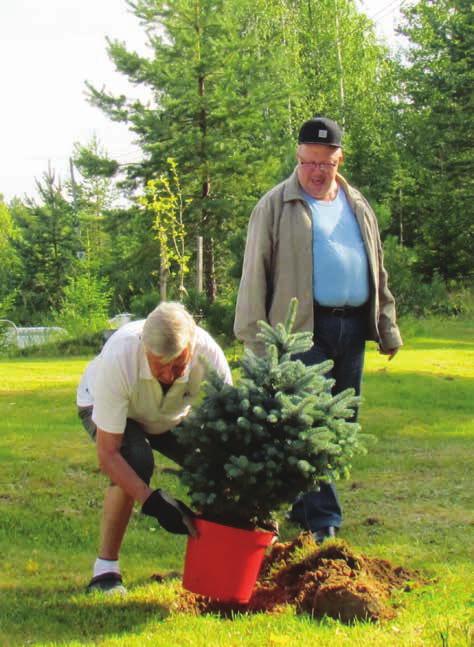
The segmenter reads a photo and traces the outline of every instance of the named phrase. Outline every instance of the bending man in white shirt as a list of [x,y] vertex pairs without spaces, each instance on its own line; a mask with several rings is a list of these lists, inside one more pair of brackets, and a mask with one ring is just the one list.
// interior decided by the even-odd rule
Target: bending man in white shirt
[[148,315],[147,319],[126,324],[110,337],[99,354],[86,368],[77,391],[77,403],[80,417],[88,433],[96,442],[100,469],[112,479],[105,495],[101,527],[100,550],[87,591],[95,590],[125,592],[119,566],[119,552],[135,501],[141,502],[143,513],[152,516],[169,532],[195,535],[191,510],[162,490],[152,490],[149,485],[154,468],[153,449],[179,463],[185,456],[172,431],[189,412],[199,393],[206,371],[206,359],[229,384],[233,381],[224,353],[208,333],[196,325],[191,316],[180,303],[163,302]]

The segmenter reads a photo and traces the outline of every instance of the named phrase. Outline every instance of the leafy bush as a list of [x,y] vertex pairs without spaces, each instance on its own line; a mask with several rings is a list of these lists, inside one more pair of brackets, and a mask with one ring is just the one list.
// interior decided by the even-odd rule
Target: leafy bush
[[214,336],[222,336],[227,341],[233,340],[233,330],[235,310],[236,300],[237,293],[233,293],[229,298],[218,298],[214,303],[209,306],[206,316],[206,323],[209,330]]
[[188,291],[183,300],[183,303],[187,309],[193,316],[198,323],[204,319],[208,311],[209,305],[206,294],[203,292],[199,292],[195,289],[191,288]]
[[243,377],[236,386],[226,385],[217,373],[212,373],[206,386],[204,402],[187,417],[177,435],[186,452],[181,478],[188,487],[192,503],[207,519],[242,527],[271,526],[272,515],[282,504],[292,502],[301,491],[313,489],[322,481],[334,480],[348,475],[352,456],[363,449],[359,441],[359,424],[347,421],[359,401],[352,388],[334,396],[330,393],[335,380],[323,377],[332,367],[331,360],[309,368],[300,361],[292,361],[290,355],[308,350],[312,344],[312,333],[291,333],[296,312],[297,300],[293,299],[285,324],[278,324],[275,329],[261,321],[259,337],[266,343],[266,355],[260,358],[247,349],[241,362]]
[[108,308],[111,298],[111,291],[108,287],[105,279],[97,277],[89,267],[85,267],[83,272],[76,276],[69,277],[68,282],[64,289],[64,294],[58,311],[53,314],[55,325],[65,328],[71,338],[75,338],[101,331],[108,327]]
[[160,303],[160,296],[157,289],[134,296],[130,302],[130,310],[138,319],[142,318],[146,318],[149,313]]
[[214,303],[209,303],[204,293],[198,293],[194,290],[190,290],[184,300],[184,304],[193,315],[198,323],[211,333],[214,337],[218,338],[224,343],[229,343],[233,338],[233,329],[235,308],[237,293],[233,292],[219,296]]
[[417,270],[417,250],[399,245],[396,237],[390,235],[384,242],[385,265],[388,271],[390,288],[396,299],[398,315],[411,315],[419,317],[433,314],[448,315],[459,314],[462,308],[461,303],[455,303],[450,297],[446,283],[439,275],[435,274],[429,283]]
[[460,286],[454,282],[448,286],[449,291],[448,298],[448,314],[461,315],[465,317],[474,317],[474,286],[464,285]]

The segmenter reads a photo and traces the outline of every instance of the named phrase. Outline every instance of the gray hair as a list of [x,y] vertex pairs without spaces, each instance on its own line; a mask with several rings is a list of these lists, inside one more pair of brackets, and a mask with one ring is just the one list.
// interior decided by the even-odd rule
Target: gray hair
[[159,356],[166,362],[170,361],[179,355],[187,346],[193,347],[196,333],[196,325],[192,317],[181,303],[175,302],[161,302],[146,318],[143,330],[142,339],[146,349],[155,355]]

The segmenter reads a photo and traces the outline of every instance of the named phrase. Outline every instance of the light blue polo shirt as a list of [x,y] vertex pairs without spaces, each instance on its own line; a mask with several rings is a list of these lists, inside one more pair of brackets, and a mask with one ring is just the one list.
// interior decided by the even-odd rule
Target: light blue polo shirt
[[313,281],[314,299],[323,306],[358,306],[364,304],[369,298],[369,272],[367,255],[358,223],[343,190],[339,188],[336,198],[332,201],[317,200],[303,191],[304,196],[311,208],[313,229]]

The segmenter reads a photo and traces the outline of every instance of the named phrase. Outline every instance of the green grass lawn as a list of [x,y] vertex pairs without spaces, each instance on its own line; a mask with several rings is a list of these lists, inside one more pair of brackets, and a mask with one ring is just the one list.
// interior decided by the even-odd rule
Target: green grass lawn
[[[351,479],[338,486],[346,517],[341,535],[358,551],[423,571],[434,583],[396,596],[397,617],[388,623],[345,626],[331,619],[317,622],[290,609],[277,615],[236,616],[232,619],[178,613],[174,607],[181,583],[177,577],[161,584],[151,581],[151,574],[181,571],[185,540],[158,529],[150,518],[134,514],[122,549],[121,564],[129,594],[123,599],[103,599],[83,594],[96,553],[98,525],[105,479],[97,469],[94,448],[76,418],[75,387],[88,358],[11,360],[0,362],[0,468],[0,645],[76,645],[241,646],[345,645],[472,646],[474,515],[473,511],[474,361],[474,326],[466,321],[436,320],[402,324],[406,345],[391,363],[370,348],[367,357],[361,418],[364,430],[377,438],[367,455],[356,460]],[[158,469],[153,482],[184,497],[176,476],[164,469],[171,464],[157,456]],[[290,539],[298,529],[284,524],[281,538]]]

